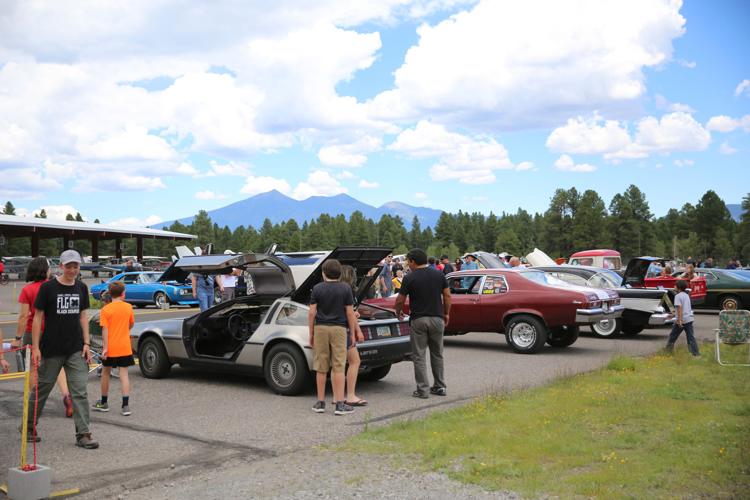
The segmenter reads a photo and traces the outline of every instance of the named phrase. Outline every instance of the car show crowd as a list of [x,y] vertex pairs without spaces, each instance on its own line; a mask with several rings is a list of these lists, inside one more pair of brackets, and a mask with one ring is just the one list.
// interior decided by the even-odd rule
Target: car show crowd
[[[330,372],[336,415],[345,415],[369,403],[355,392],[361,362],[359,351],[363,344],[376,345],[372,335],[379,327],[366,328],[361,321],[376,318],[378,309],[392,311],[398,332],[400,323],[408,323],[408,354],[389,361],[412,360],[416,387],[412,395],[420,399],[448,394],[443,358],[443,336],[478,331],[504,332],[511,347],[518,353],[535,353],[544,345],[567,348],[577,340],[579,325],[589,324],[600,337],[612,335],[598,331],[593,325],[603,323],[629,334],[637,333],[645,326],[632,325],[633,320],[622,303],[628,296],[627,290],[639,286],[627,274],[637,268],[645,272],[639,285],[648,290],[648,279],[672,279],[669,302],[663,285],[649,290],[658,305],[646,317],[646,326],[672,326],[665,348],[670,351],[684,330],[691,354],[700,355],[693,331],[693,306],[702,302],[690,295],[691,282],[717,270],[711,256],[697,261],[689,257],[683,262],[647,257],[632,260],[625,269],[611,269],[620,259],[616,251],[598,251],[610,256],[596,268],[595,255],[571,259],[572,266],[541,266],[539,250],[525,257],[472,251],[459,258],[429,256],[417,247],[403,255],[382,254],[360,273],[356,260],[344,264],[324,253],[316,262],[321,271],[320,279],[312,284],[307,302],[298,299],[307,309],[307,342],[312,349],[311,371],[315,372],[317,399],[311,410],[324,414],[326,385]],[[30,404],[26,439],[38,443],[37,421],[55,384],[63,397],[65,414],[75,421],[76,445],[88,450],[99,447],[89,431],[89,409],[109,412],[109,382],[112,369],[118,370],[122,394],[121,414],[130,415],[128,368],[135,362],[131,340],[131,331],[135,323],[131,301],[137,297],[128,289],[128,276],[146,274],[133,259],[125,259],[121,273],[91,289],[95,297],[107,303],[96,319],[102,332],[101,350],[93,353],[87,310],[90,306],[89,289],[79,277],[83,260],[76,250],[66,250],[59,256],[55,277],[48,258],[32,258],[23,274],[29,282],[18,297],[21,306],[16,333],[9,350],[30,349],[39,392]],[[193,299],[202,311],[213,310],[217,287],[224,307],[252,294],[258,285],[239,259],[215,272],[190,271],[178,294]],[[516,289],[535,290],[533,307],[544,311],[546,295],[578,294],[579,300],[564,300],[575,305],[564,318],[541,312],[541,317],[509,311],[501,301]],[[477,304],[480,297],[486,307],[494,307],[504,324],[483,325],[466,321],[468,299]],[[103,366],[101,397],[91,406],[87,394],[88,364],[95,360]],[[605,283],[597,287],[588,282],[589,292],[566,278],[563,271],[571,267],[586,270]],[[223,349],[241,349],[254,330],[243,322],[240,336],[231,333],[239,342]],[[738,259],[732,258],[725,267],[750,283]],[[290,310],[287,305],[278,313],[277,324],[289,324]],[[720,307],[742,307],[742,296],[735,303],[721,302]],[[10,366],[0,351],[0,366],[5,373]],[[375,315],[359,315],[366,308],[375,308]],[[156,364],[168,368],[173,361],[161,359]],[[235,293],[241,280],[245,292],[240,296]],[[141,372],[150,377],[149,367],[141,363]],[[367,289],[358,291],[357,286],[367,282]],[[261,258],[274,262],[278,260],[272,255]],[[674,309],[665,310],[664,305],[674,303]],[[269,381],[274,391],[285,393]],[[433,380],[427,373],[428,358]],[[460,312],[452,316],[452,305]],[[615,270],[623,276],[621,285]],[[364,303],[357,303],[361,291]]]

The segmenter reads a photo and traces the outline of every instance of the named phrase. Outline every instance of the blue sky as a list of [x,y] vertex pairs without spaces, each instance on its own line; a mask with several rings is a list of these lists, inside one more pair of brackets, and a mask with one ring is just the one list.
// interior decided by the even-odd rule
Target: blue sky
[[453,211],[514,212],[520,207],[532,212],[545,211],[555,188],[594,189],[607,202],[633,183],[644,191],[655,215],[697,200],[711,188],[728,203],[738,203],[750,190],[746,168],[750,146],[750,4],[742,1],[531,1],[522,3],[460,0],[393,0],[357,3],[340,0],[259,2],[193,2],[173,0],[135,0],[124,7],[86,0],[68,6],[14,1],[4,2],[0,25],[0,139],[1,201],[11,200],[23,215],[45,210],[54,217],[78,210],[85,218],[126,225],[152,224],[216,208],[273,188],[295,198],[344,193],[376,206],[392,200]]

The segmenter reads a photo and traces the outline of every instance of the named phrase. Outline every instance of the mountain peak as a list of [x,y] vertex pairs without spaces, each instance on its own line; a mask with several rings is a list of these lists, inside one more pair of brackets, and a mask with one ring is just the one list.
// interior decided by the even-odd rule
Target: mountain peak
[[[379,221],[383,215],[400,216],[408,230],[412,221],[416,215],[422,227],[434,227],[442,211],[423,207],[415,207],[399,202],[389,202],[377,208],[362,202],[344,192],[333,196],[312,196],[304,200],[296,200],[276,190],[270,190],[208,212],[209,218],[220,227],[228,226],[232,231],[241,225],[260,228],[266,218],[275,224],[293,219],[299,224],[315,219],[322,214],[334,216],[341,214],[348,218],[357,210],[366,218]],[[194,216],[178,219],[182,223],[188,225],[192,223]],[[175,221],[167,221],[153,226],[161,229],[170,225]]]

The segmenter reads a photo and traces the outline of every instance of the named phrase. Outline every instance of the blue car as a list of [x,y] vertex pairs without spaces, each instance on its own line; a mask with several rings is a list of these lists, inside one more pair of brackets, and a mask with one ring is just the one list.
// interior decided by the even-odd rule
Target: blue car
[[164,307],[168,304],[198,306],[198,300],[192,297],[192,290],[191,285],[174,281],[158,282],[159,278],[163,276],[161,272],[128,272],[118,274],[108,280],[91,287],[91,293],[95,299],[101,300],[103,293],[107,291],[109,283],[122,280],[125,284],[125,301],[139,307],[144,307],[149,304]]

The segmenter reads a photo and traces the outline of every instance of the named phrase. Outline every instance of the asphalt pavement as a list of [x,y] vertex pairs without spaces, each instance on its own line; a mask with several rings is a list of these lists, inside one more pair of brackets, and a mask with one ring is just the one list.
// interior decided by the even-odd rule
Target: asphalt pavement
[[[73,421],[63,417],[63,406],[58,390],[54,389],[38,429],[43,440],[37,447],[37,461],[53,468],[55,491],[79,487],[84,497],[117,497],[122,491],[136,498],[154,497],[206,496],[204,477],[229,496],[242,497],[226,478],[235,477],[249,468],[257,472],[285,462],[287,457],[315,455],[316,445],[336,443],[359,432],[364,428],[418,417],[467,402],[482,395],[541,385],[553,379],[602,367],[616,354],[647,355],[663,347],[668,330],[647,330],[634,338],[600,339],[584,334],[571,348],[545,348],[536,355],[515,355],[500,334],[478,333],[446,338],[445,349],[448,396],[421,400],[410,397],[414,387],[412,363],[396,364],[389,375],[379,382],[359,382],[357,391],[371,403],[348,416],[333,416],[332,407],[323,415],[309,411],[315,399],[313,392],[295,397],[273,395],[262,379],[174,368],[167,378],[153,381],[142,377],[137,366],[130,369],[132,416],[119,415],[119,385],[115,378],[110,390],[111,411],[107,413],[92,412],[92,432],[102,446],[96,451],[75,448]],[[20,423],[22,390],[20,381],[0,381],[0,482],[4,482],[8,467],[17,466],[21,439],[15,427]],[[696,334],[702,340],[709,341],[718,322],[716,313],[697,313]],[[195,310],[142,311],[137,315],[137,321],[169,316],[194,314]],[[99,380],[92,374],[88,388],[91,403],[100,396]],[[271,480],[266,471],[258,477],[258,491],[262,491],[264,480]],[[704,344],[701,349],[712,349],[712,344]],[[223,497],[218,488],[216,498]]]

